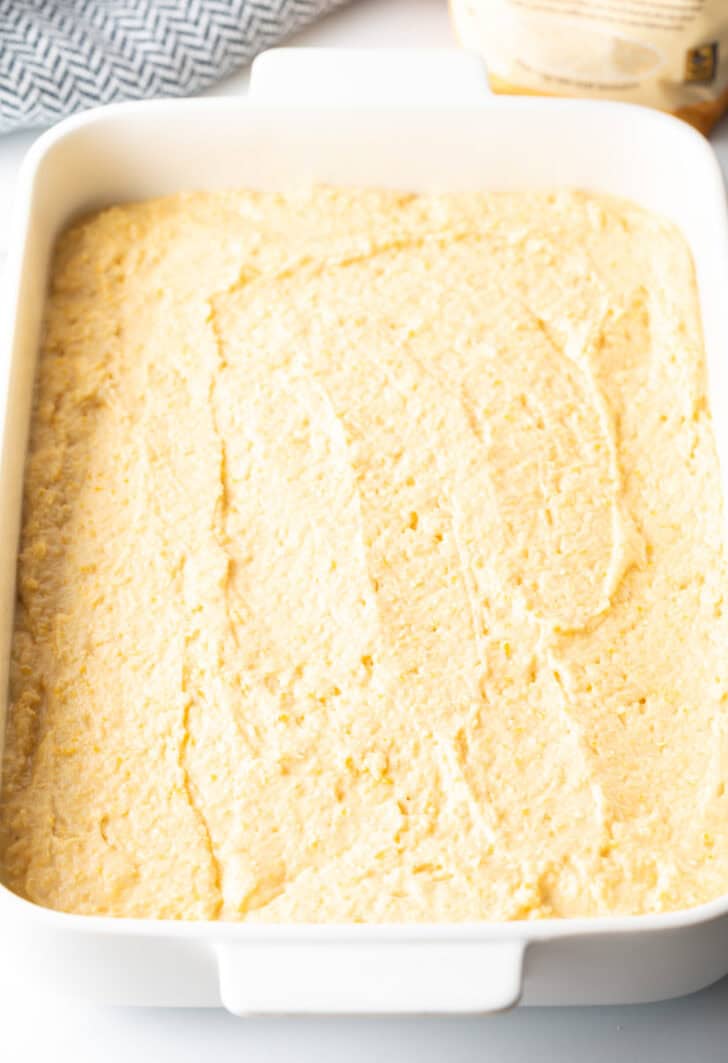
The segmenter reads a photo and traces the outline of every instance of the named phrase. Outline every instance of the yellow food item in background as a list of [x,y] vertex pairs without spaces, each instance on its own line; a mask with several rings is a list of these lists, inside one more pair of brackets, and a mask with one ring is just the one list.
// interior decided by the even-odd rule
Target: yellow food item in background
[[728,4],[723,0],[672,0],[668,5],[660,0],[449,0],[456,32],[464,47],[480,52],[485,58],[492,87],[496,92],[591,97],[643,104],[678,115],[707,133],[728,106]]

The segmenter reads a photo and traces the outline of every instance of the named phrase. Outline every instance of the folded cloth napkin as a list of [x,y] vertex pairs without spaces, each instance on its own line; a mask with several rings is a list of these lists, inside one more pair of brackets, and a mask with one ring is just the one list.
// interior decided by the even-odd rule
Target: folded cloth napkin
[[94,106],[114,101],[189,94],[202,89],[249,61],[254,55],[345,0],[127,0],[0,0],[0,132],[49,124],[66,115]]

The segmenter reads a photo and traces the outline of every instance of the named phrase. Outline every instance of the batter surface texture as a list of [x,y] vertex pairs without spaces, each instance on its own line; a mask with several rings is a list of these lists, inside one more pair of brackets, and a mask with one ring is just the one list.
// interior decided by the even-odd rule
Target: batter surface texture
[[629,203],[577,192],[416,196],[383,191],[314,189],[284,196],[249,192],[189,194],[105,210],[62,235],[53,264],[28,456],[0,822],[0,851],[6,884],[39,904],[77,913],[261,921],[449,921],[656,912],[700,903],[728,891],[728,638],[720,481],[706,397],[705,362],[691,258],[682,236],[670,225]]

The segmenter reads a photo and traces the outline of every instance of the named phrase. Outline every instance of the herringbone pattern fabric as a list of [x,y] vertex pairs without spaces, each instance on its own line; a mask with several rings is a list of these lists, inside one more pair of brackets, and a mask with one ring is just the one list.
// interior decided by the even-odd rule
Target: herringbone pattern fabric
[[66,115],[102,103],[151,97],[187,95],[203,88],[248,62],[254,55],[345,0],[141,0],[117,3],[112,0],[0,0],[0,132],[51,123]]

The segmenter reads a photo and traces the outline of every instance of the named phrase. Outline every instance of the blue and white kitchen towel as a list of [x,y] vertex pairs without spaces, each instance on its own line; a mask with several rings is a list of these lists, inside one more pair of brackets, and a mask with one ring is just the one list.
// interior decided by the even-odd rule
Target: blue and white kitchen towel
[[69,114],[100,104],[151,97],[191,95],[247,63],[253,56],[345,0],[130,0],[0,0],[0,133],[21,128],[48,125]]

